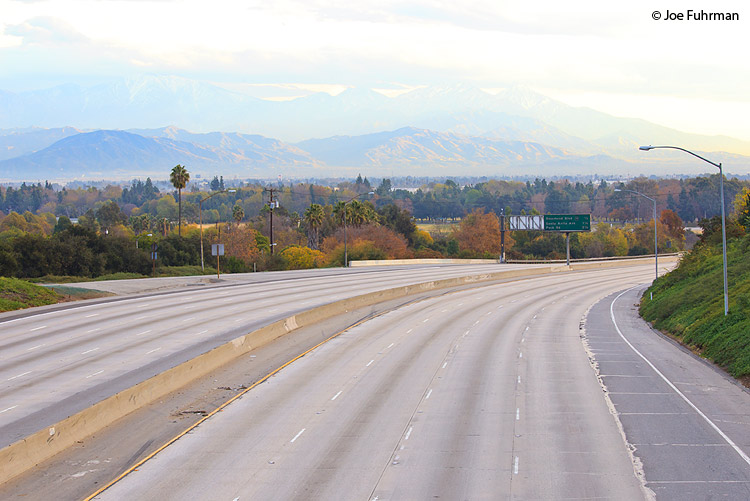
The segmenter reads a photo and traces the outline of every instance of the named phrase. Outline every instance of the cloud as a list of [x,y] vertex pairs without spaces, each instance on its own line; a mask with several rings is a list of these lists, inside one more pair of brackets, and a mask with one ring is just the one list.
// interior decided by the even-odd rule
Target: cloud
[[23,38],[23,44],[34,45],[48,45],[71,44],[88,43],[89,39],[78,31],[72,26],[60,18],[42,16],[30,19],[23,23],[15,25],[10,25],[5,28],[5,34]]

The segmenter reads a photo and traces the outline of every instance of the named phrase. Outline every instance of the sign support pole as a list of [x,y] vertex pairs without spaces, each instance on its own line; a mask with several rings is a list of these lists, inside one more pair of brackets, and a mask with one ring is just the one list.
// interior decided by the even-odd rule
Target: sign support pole
[[565,232],[566,238],[566,265],[570,267],[570,232]]
[[501,233],[501,246],[500,263],[505,263],[505,220],[504,209],[501,209],[500,229]]

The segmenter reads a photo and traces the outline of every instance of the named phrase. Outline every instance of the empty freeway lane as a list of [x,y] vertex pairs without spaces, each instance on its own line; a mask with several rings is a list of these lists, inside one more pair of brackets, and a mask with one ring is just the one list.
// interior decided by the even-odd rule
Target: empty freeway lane
[[[608,354],[591,337],[600,329],[613,329],[611,318],[599,319],[592,306],[611,293],[649,282],[653,268],[648,265],[618,270],[601,270],[531,278],[505,284],[480,286],[419,301],[385,313],[352,328],[282,370],[145,462],[97,497],[103,499],[201,497],[215,499],[562,499],[644,499],[659,491],[648,480],[656,471],[633,437],[649,428],[617,414],[617,407],[628,403],[606,395],[602,383],[608,378],[594,359]],[[734,463],[737,486],[747,479],[747,470]]]

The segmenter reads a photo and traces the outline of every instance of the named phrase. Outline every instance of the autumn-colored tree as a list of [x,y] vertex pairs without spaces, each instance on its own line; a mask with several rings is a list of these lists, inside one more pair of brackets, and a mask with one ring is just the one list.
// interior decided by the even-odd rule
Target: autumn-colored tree
[[634,219],[634,215],[630,207],[622,207],[613,210],[609,212],[608,217],[612,219],[622,221],[626,221]]
[[221,233],[221,240],[225,245],[225,255],[237,258],[249,265],[258,258],[259,252],[256,237],[256,231],[248,226],[242,226],[226,224]]
[[[361,226],[349,228],[347,237],[350,256],[358,241],[360,243],[367,242],[373,249],[377,249],[383,255],[382,259],[403,259],[412,257],[412,253],[408,247],[406,239],[398,233],[384,226],[370,224]],[[343,261],[343,229],[339,229],[332,235],[324,239],[321,245],[321,250],[329,256],[336,256],[340,253]],[[367,246],[362,246],[363,253]]]
[[[453,230],[453,237],[458,241],[461,251],[467,251],[476,256],[493,255],[499,254],[501,250],[501,236],[499,218],[493,213],[485,213],[483,209],[478,208],[467,215],[461,222],[457,228]],[[506,232],[506,246],[508,243],[508,235]]]
[[734,214],[739,225],[747,231],[750,229],[750,189],[744,187],[737,195],[734,201]]
[[28,223],[24,217],[16,212],[13,211],[0,221],[0,232],[7,231],[11,229],[15,229],[26,232],[28,228]]
[[288,269],[306,269],[323,266],[325,260],[325,255],[320,251],[301,246],[289,246],[281,252],[281,256],[286,260]]
[[669,209],[666,209],[661,212],[660,221],[664,226],[667,234],[672,238],[680,241],[684,240],[685,231],[683,222],[675,212]]
[[[592,232],[583,232],[579,234],[578,238],[581,245],[584,250],[585,257],[599,257],[622,256],[627,255],[629,247],[629,243],[625,233],[622,229],[613,227],[606,223],[599,223]],[[653,244],[653,227],[651,227],[652,242]]]

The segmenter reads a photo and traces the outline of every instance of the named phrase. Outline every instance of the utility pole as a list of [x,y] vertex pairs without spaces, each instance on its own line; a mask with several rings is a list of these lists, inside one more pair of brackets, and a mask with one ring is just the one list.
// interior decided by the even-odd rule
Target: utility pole
[[273,188],[269,188],[265,189],[270,193],[269,210],[270,208],[270,223],[269,227],[270,245],[270,252],[272,256],[274,253],[273,224],[273,217],[274,209],[279,207],[278,201],[274,201],[274,191],[279,191]]

